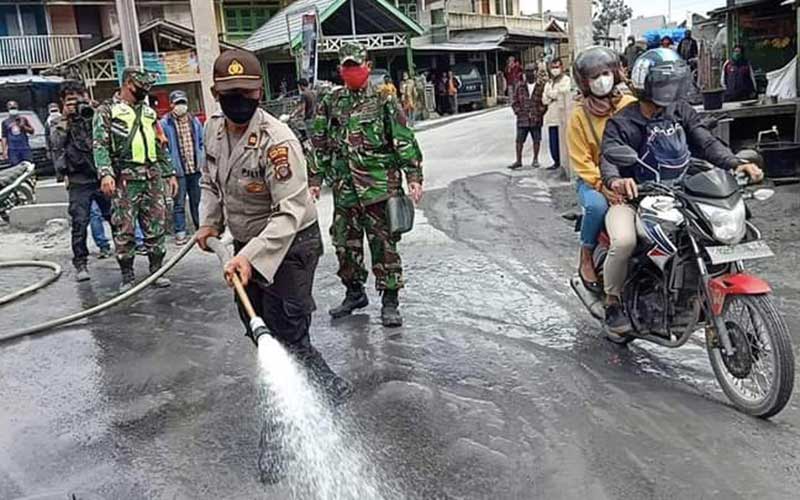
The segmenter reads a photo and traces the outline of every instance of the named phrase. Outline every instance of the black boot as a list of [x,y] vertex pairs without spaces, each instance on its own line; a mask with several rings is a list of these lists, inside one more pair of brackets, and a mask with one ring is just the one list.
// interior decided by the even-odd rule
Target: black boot
[[368,298],[365,292],[363,285],[358,284],[348,286],[345,298],[340,306],[331,309],[329,313],[334,319],[344,317],[349,315],[355,310],[366,307],[369,303]]
[[399,305],[398,294],[398,290],[384,290],[382,296],[381,320],[384,327],[397,327],[402,326],[402,318],[398,309]]
[[135,279],[133,264],[133,259],[126,259],[117,260],[121,269],[122,281],[119,288],[119,294],[129,291],[133,287]]
[[[151,275],[158,271],[162,267],[163,255],[154,255],[152,254],[148,256],[149,260],[149,270]],[[165,277],[162,276],[155,281],[153,285],[157,288],[165,288],[171,286],[171,281]]]
[[354,389],[351,383],[339,376],[332,370],[324,359],[319,351],[309,344],[303,344],[301,345],[296,345],[290,348],[300,363],[309,370],[309,374],[313,382],[324,391],[334,406],[337,406],[343,403],[353,394]]

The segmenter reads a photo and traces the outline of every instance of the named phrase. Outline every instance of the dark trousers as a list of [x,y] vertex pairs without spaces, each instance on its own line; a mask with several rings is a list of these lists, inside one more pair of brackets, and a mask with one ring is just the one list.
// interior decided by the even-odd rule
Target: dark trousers
[[10,166],[14,166],[24,161],[32,161],[32,151],[29,149],[8,149],[8,161]]
[[[253,276],[246,288],[246,292],[256,312],[264,321],[272,336],[287,347],[298,346],[310,346],[309,331],[312,313],[316,307],[312,294],[314,275],[319,259],[323,252],[320,230],[317,223],[297,234],[297,235],[274,277],[273,283],[269,284],[261,274],[254,270]],[[237,305],[241,319],[247,330],[247,335],[252,336],[249,325],[249,318],[236,297]],[[245,245],[245,242],[234,241],[234,249],[237,254]]]
[[554,162],[554,166],[560,166],[560,150],[559,135],[559,131],[557,126],[549,126],[549,146],[550,154]]
[[77,269],[86,266],[89,252],[87,245],[87,227],[89,227],[92,202],[96,202],[104,219],[110,222],[111,214],[111,202],[99,191],[97,182],[87,184],[70,184],[68,189],[69,207],[69,213],[71,220],[71,243],[73,255],[73,264]]
[[201,172],[194,172],[196,173],[178,177],[179,189],[175,199],[174,208],[174,221],[176,233],[186,233],[186,201],[187,195],[189,202],[189,211],[195,228],[199,228],[199,206],[201,190],[200,183]]
[[455,95],[448,95],[447,99],[448,101],[448,112],[451,114],[457,114],[458,112],[457,96]]

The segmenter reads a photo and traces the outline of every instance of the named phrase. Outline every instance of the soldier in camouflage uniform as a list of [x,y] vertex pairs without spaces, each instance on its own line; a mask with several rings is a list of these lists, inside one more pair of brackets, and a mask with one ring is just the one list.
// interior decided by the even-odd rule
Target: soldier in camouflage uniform
[[401,236],[389,234],[386,208],[388,199],[402,190],[402,172],[405,174],[412,200],[419,201],[422,195],[422,156],[418,145],[395,96],[383,96],[367,84],[371,67],[363,47],[356,44],[345,44],[340,51],[340,71],[344,84],[321,96],[312,132],[315,160],[309,180],[313,192],[318,196],[320,184],[323,180],[332,187],[334,198],[334,219],[331,232],[339,263],[339,276],[348,290],[343,303],[329,312],[334,318],[346,316],[369,303],[363,287],[369,274],[364,266],[363,240],[365,233],[369,244],[377,290],[382,294],[381,318],[384,326],[400,326],[403,322],[398,310],[398,292],[403,286],[401,260],[396,247]]
[[[118,262],[122,273],[120,292],[128,291],[134,283],[133,263],[135,254],[135,222],[139,219],[145,238],[145,245],[148,255],[151,274],[161,267],[165,253],[166,195],[165,180],[169,187],[169,196],[174,197],[178,185],[166,146],[166,139],[159,125],[156,112],[144,102],[154,80],[151,75],[140,68],[129,67],[124,70],[118,100],[102,104],[95,114],[93,122],[94,160],[101,183],[101,191],[113,200],[111,221]],[[161,278],[154,284],[159,287],[170,286],[167,278]]]

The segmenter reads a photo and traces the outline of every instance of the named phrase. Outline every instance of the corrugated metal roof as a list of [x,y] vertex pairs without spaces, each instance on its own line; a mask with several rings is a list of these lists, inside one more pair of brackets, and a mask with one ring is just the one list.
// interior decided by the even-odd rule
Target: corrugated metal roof
[[289,26],[293,37],[301,32],[302,15],[309,11],[313,11],[316,6],[322,20],[328,9],[335,4],[341,5],[345,0],[297,0],[288,7],[280,11],[252,34],[243,44],[246,49],[257,51],[289,44],[289,34],[287,30],[287,14],[289,18]]
[[[194,46],[194,31],[181,25],[159,18],[148,22],[140,26],[139,31],[140,36],[153,29],[157,29],[172,33],[179,36],[183,36],[186,40],[187,46]],[[65,67],[91,58],[97,55],[112,49],[121,44],[121,40],[119,35],[117,35],[54,66],[49,71],[56,68]],[[219,41],[220,47],[227,49],[237,48],[238,46],[227,42]]]
[[[324,22],[346,4],[350,0],[298,0],[280,11],[257,30],[244,43],[244,47],[252,51],[259,51],[282,46],[290,44],[289,30],[295,44],[301,31],[303,14],[315,9],[319,12],[320,24]],[[421,35],[423,31],[422,27],[398,10],[391,1],[381,0],[353,0],[364,4],[354,6],[359,17],[372,16],[376,9],[381,11],[383,18],[388,20],[393,25],[399,24],[405,27],[402,31],[412,32]],[[377,17],[370,18],[372,23],[380,28]],[[287,32],[287,14],[289,27]]]
[[474,52],[497,50],[503,48],[499,45],[507,38],[507,32],[506,28],[492,28],[457,32],[451,34],[449,41],[436,43],[432,42],[429,37],[421,37],[412,39],[412,49],[423,51],[476,51]]

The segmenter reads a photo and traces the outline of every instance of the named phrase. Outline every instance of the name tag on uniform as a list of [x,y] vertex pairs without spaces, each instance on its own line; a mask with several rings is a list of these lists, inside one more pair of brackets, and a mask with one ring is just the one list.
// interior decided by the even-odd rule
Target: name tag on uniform
[[253,181],[245,184],[244,189],[249,193],[254,194],[258,194],[263,193],[267,191],[267,187],[266,182],[262,181]]

